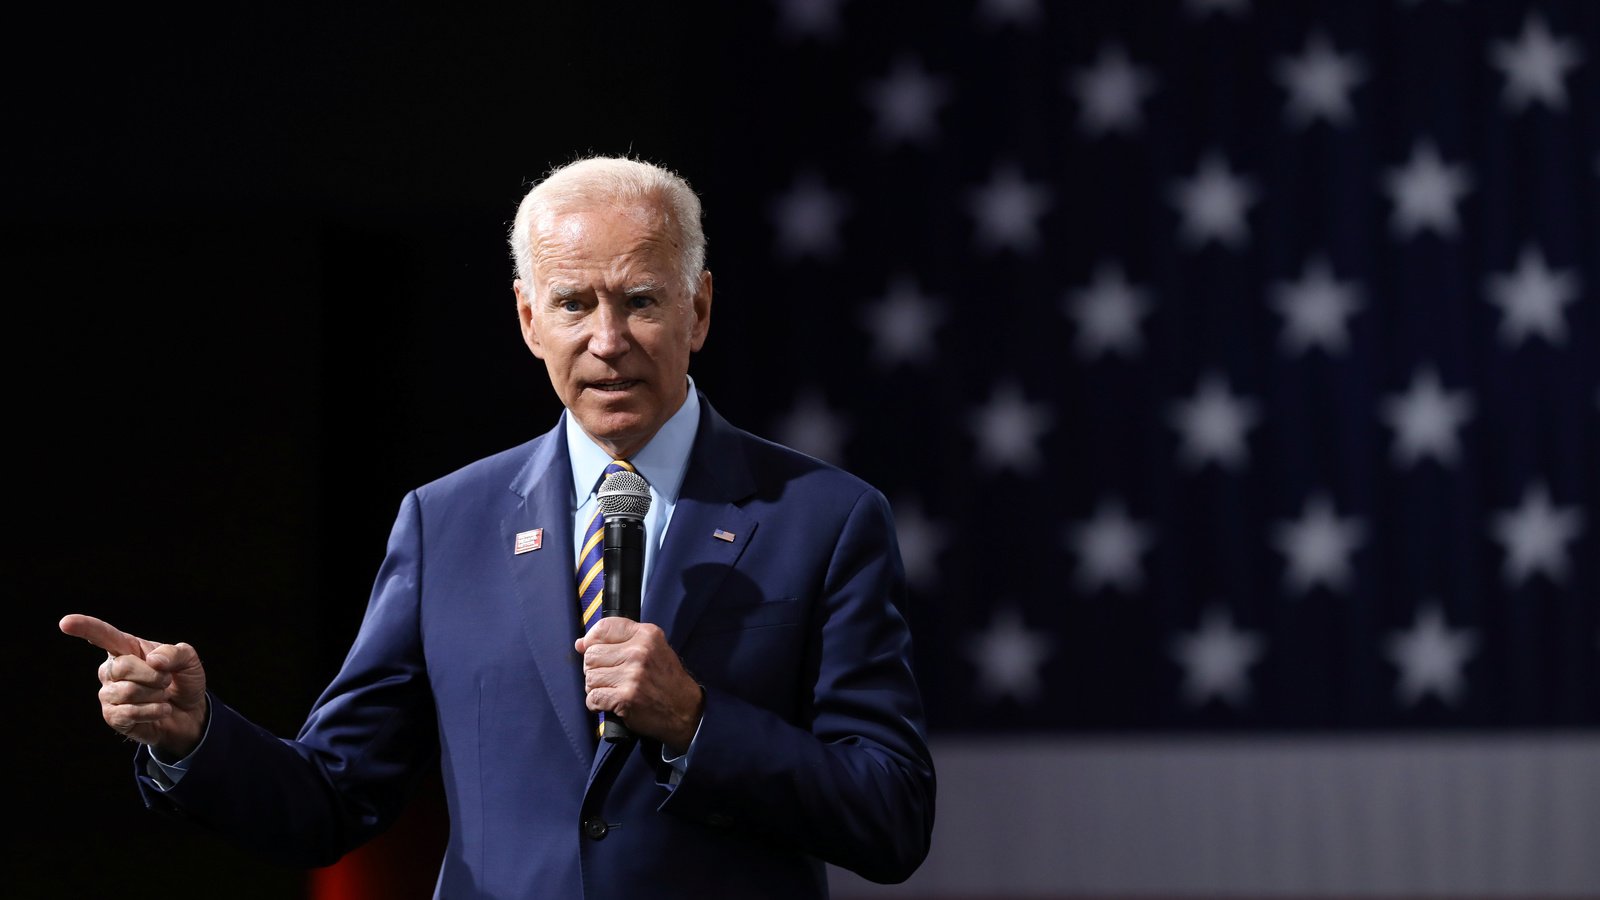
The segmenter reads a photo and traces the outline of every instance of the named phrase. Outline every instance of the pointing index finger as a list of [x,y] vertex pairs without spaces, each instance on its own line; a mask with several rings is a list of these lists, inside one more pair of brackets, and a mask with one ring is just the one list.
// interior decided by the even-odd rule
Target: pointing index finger
[[69,614],[61,619],[58,626],[63,633],[86,641],[114,656],[128,654],[143,657],[141,643],[138,638],[123,632],[104,621],[94,617],[80,614]]

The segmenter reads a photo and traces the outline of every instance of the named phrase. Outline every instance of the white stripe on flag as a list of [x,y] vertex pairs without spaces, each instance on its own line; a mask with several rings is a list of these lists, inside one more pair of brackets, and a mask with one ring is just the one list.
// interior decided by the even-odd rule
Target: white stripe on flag
[[877,886],[841,869],[829,870],[835,898],[928,897],[1234,897],[1265,896],[1600,897],[1600,733],[1575,734],[1445,735],[1406,737],[939,740],[932,747],[939,778],[935,834],[930,858],[904,886]]

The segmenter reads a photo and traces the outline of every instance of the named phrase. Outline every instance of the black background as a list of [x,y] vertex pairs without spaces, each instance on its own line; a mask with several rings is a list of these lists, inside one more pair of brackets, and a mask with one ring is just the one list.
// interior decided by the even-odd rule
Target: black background
[[[187,13],[76,8],[9,16],[4,32],[6,147],[3,230],[11,496],[5,564],[10,672],[21,704],[8,745],[14,859],[3,892],[12,897],[300,897],[306,875],[276,868],[144,811],[131,778],[132,750],[100,721],[95,694],[99,651],[59,634],[56,623],[66,612],[92,613],[144,638],[194,643],[217,693],[270,730],[292,735],[353,637],[395,511],[405,490],[547,429],[560,411],[542,368],[523,346],[516,326],[505,232],[523,190],[551,166],[584,152],[630,153],[677,168],[706,196],[713,266],[718,242],[717,196],[738,190],[717,160],[736,153],[729,120],[753,121],[744,90],[719,95],[728,66],[744,67],[739,87],[759,76],[737,54],[739,23],[716,22],[672,4],[615,2],[476,7],[403,14],[383,5],[296,10],[273,4]],[[410,891],[430,894],[439,816],[431,799],[395,832],[416,849]],[[719,361],[704,353],[692,371],[705,382],[738,360],[733,347]],[[732,345],[740,314],[719,315],[710,347]],[[719,273],[718,300],[732,306],[740,276]],[[737,422],[745,396],[720,392],[718,406]]]

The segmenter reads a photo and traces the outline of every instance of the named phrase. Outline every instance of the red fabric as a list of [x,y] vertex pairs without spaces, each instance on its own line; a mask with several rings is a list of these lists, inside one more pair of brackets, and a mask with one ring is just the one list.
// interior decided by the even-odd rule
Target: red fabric
[[403,815],[388,831],[347,855],[334,865],[311,871],[308,876],[307,897],[313,900],[431,900],[439,862],[447,836],[447,816],[439,786],[435,779],[414,800]]

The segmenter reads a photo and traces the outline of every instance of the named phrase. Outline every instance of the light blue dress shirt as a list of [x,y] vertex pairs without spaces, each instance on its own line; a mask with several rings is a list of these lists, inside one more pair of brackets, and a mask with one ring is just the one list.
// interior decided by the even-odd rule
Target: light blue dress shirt
[[[679,409],[644,447],[628,461],[649,484],[652,499],[644,521],[646,539],[643,584],[648,585],[654,559],[662,543],[679,495],[698,428],[700,406],[693,380],[689,379],[687,398]],[[581,553],[585,528],[598,507],[597,489],[604,468],[614,460],[585,433],[570,413],[564,417],[567,444],[571,463],[576,511],[573,532],[573,564],[576,568]],[[641,607],[648,610],[649,592],[641,590]]]

